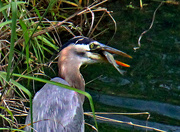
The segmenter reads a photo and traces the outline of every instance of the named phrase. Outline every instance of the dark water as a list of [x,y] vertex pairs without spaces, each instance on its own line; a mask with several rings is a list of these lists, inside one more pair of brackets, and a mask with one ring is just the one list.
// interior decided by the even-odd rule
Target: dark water
[[[158,115],[163,115],[164,117],[168,117],[172,119],[175,119],[180,120],[180,106],[170,104],[166,103],[162,103],[154,101],[149,101],[137,99],[128,98],[124,97],[99,94],[91,93],[91,94],[96,101],[102,104],[104,104],[110,107],[113,106],[114,108],[114,106],[118,109],[126,108],[136,110],[143,112],[155,113]],[[150,121],[142,120],[138,119],[134,119],[130,117],[128,117],[124,115],[113,115],[109,114],[111,115],[103,115],[104,117],[108,117],[114,119],[115,119],[126,122],[133,122],[131,123],[152,127],[154,127],[162,130],[169,131],[179,132],[180,130],[180,126],[166,124]],[[120,124],[116,123],[116,124],[121,126],[122,128],[124,124]],[[126,125],[125,125],[127,127],[131,127]],[[149,124],[147,125],[146,123],[147,123]],[[141,128],[136,128],[139,129]]]
[[[131,65],[131,68],[121,68],[127,72],[124,76],[120,75],[112,66],[103,64],[86,67],[83,72],[86,82],[90,81],[89,77],[93,78],[100,77],[86,86],[88,92],[92,90],[97,94],[101,95],[100,98],[95,98],[96,104],[96,111],[106,112],[133,112],[133,111],[137,112],[145,111],[149,112],[152,116],[149,124],[154,127],[167,131],[180,131],[180,79],[180,21],[180,5],[168,4],[167,3],[162,5],[157,12],[153,26],[151,30],[142,36],[140,50],[134,51],[133,48],[138,46],[137,42],[139,37],[142,32],[148,29],[151,23],[153,14],[160,2],[156,1],[142,1],[146,4],[142,10],[139,7],[139,1],[118,1],[111,1],[108,5],[108,10],[114,10],[113,16],[117,23],[117,32],[113,40],[108,43],[111,46],[119,49],[133,56],[134,59],[116,58]],[[109,30],[101,36],[100,42],[107,43],[114,30],[114,26],[111,20],[109,18],[110,23]],[[127,117],[131,122],[139,122],[141,124],[142,118],[141,120]],[[135,131],[138,129],[134,128],[126,131]],[[106,128],[101,131],[108,131],[107,126]],[[118,130],[118,128],[114,129],[110,128],[114,131]],[[93,73],[92,75],[88,73]],[[118,117],[118,119],[122,119]],[[146,121],[146,119],[142,120]]]

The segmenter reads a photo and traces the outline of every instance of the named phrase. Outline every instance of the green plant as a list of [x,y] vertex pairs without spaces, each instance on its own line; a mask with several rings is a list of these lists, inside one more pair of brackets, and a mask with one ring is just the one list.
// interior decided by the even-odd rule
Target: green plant
[[[0,55],[1,59],[0,64],[0,70],[4,71],[0,73],[1,86],[2,88],[0,92],[1,93],[0,97],[2,101],[1,104],[4,111],[10,114],[12,118],[11,122],[3,115],[1,115],[2,118],[8,121],[12,129],[15,128],[21,128],[17,121],[13,121],[17,113],[7,106],[11,104],[4,105],[5,101],[14,99],[25,100],[23,103],[23,107],[27,108],[24,104],[30,98],[30,109],[32,113],[32,98],[34,93],[32,91],[31,86],[33,86],[35,80],[39,81],[43,83],[52,83],[61,86],[62,85],[45,80],[40,78],[51,78],[52,75],[47,72],[52,70],[53,76],[57,76],[53,69],[55,66],[54,62],[56,61],[58,55],[56,54],[61,46],[61,42],[62,38],[71,38],[72,36],[83,35],[94,37],[99,35],[104,32],[97,28],[99,24],[106,14],[115,22],[110,14],[106,8],[100,8],[100,6],[108,0],[98,1],[90,3],[90,1],[74,0],[75,1],[66,0],[56,1],[52,0],[48,1],[35,1],[30,0],[29,2],[19,1],[12,2],[6,1],[0,1],[0,16],[1,20],[0,27]],[[86,95],[89,98],[92,111],[94,111],[93,104],[91,96],[87,93],[83,92],[82,94]],[[64,34],[65,31],[67,35],[61,36],[59,34]],[[1,128],[1,130],[6,130],[9,128]],[[95,14],[100,17],[95,18]],[[64,86],[62,87],[69,88],[71,87]],[[27,114],[26,110],[23,114]],[[32,127],[34,122],[31,122]],[[80,91],[73,89],[78,92]],[[103,14],[102,16],[98,14]],[[95,22],[97,24],[94,26]]]

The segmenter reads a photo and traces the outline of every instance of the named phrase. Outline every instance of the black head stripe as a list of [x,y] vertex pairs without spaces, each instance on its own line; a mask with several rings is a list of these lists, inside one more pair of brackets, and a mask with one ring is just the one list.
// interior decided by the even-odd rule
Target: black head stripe
[[73,44],[88,44],[92,42],[93,40],[94,42],[94,40],[87,37],[79,36],[77,36],[71,39],[61,47],[61,50],[68,46],[68,45]]

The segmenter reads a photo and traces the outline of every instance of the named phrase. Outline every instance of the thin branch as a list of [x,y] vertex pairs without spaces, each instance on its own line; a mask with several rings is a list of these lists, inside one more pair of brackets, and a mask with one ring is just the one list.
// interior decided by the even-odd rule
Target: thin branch
[[143,31],[139,37],[138,42],[138,47],[134,47],[134,49],[135,51],[141,47],[141,43],[140,42],[143,35],[149,31],[152,27],[154,23],[155,18],[157,10],[161,7],[164,2],[163,0],[156,9],[153,14],[153,16],[152,21],[150,26],[147,30]]
[[[147,129],[154,130],[160,132],[166,132],[166,131],[158,129],[153,127],[145,126],[137,124],[135,124],[131,122],[126,122],[118,120],[105,117],[96,115],[96,119],[104,121],[112,122],[126,124],[138,127]],[[92,113],[87,112],[83,114],[90,116],[91,117],[92,117]],[[129,113],[123,113],[126,114],[131,114]],[[136,113],[132,113],[133,115]],[[136,114],[140,114],[142,113],[138,113]],[[96,112],[95,114],[97,114]],[[116,114],[118,114],[117,112]],[[121,112],[120,114],[122,114]],[[146,112],[145,113],[146,115]]]

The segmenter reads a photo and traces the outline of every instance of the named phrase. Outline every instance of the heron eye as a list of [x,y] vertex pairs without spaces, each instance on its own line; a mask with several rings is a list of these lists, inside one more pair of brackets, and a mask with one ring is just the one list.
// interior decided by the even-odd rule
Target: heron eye
[[100,48],[100,45],[98,45],[93,43],[89,45],[89,48],[92,50],[96,50]]
[[93,43],[89,45],[90,49],[93,49],[94,47],[94,43]]

